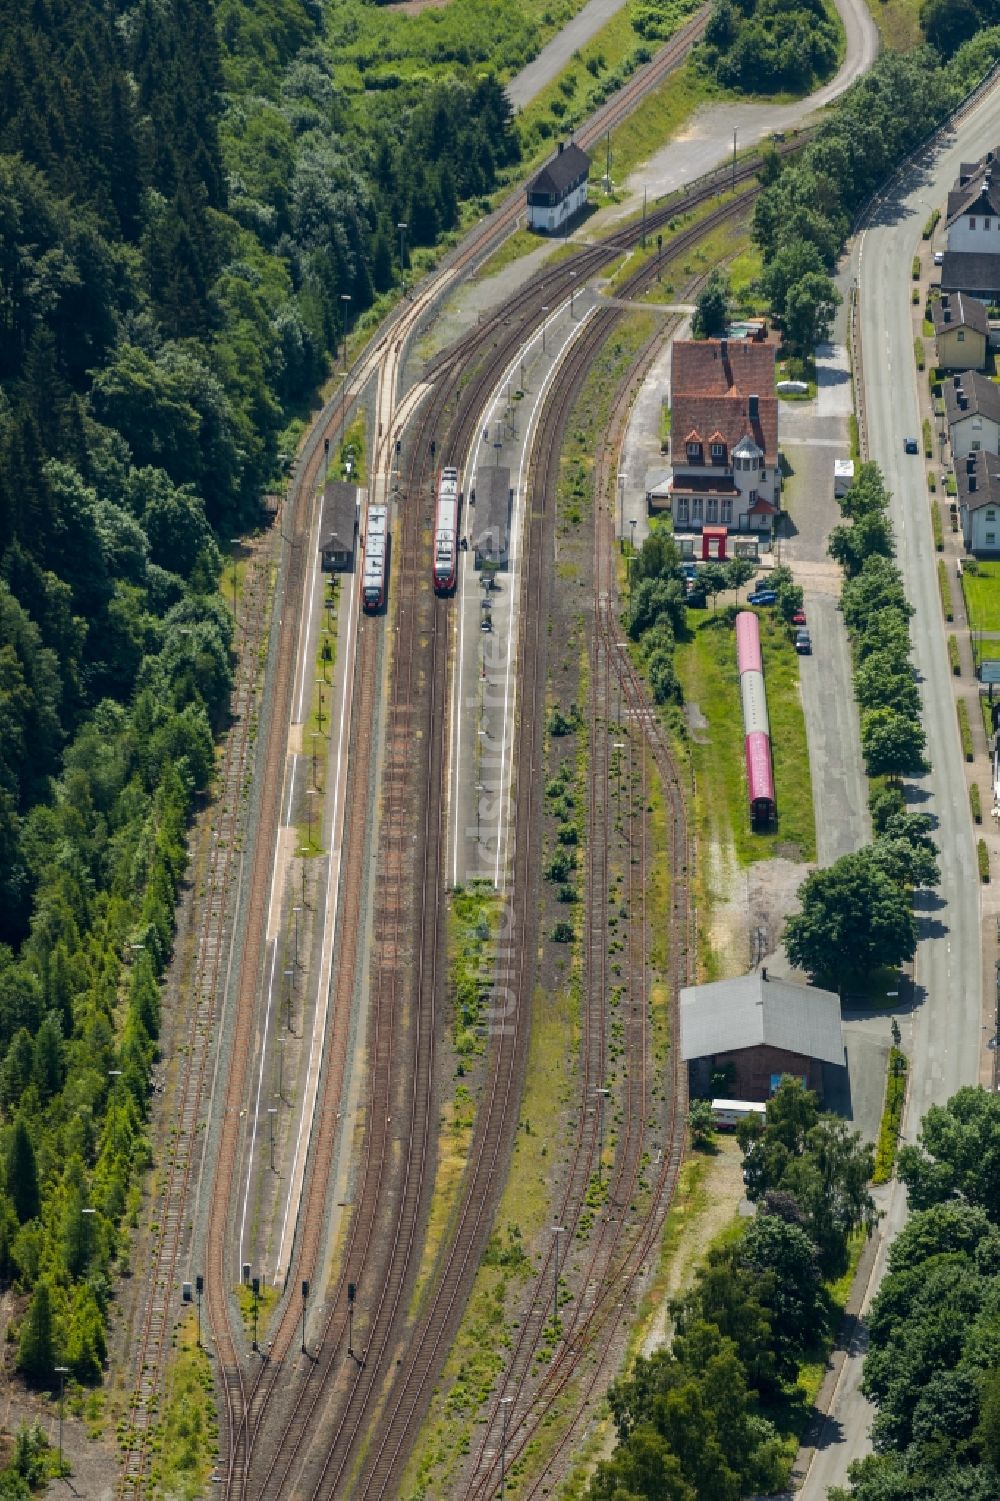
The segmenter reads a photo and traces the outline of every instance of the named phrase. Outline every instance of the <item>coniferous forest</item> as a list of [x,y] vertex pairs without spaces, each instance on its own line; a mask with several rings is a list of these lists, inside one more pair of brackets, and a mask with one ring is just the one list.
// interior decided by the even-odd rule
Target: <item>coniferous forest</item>
[[[169,956],[193,799],[211,782],[214,739],[226,723],[233,622],[219,591],[221,544],[256,524],[290,417],[306,410],[343,335],[344,293],[355,318],[400,277],[399,256],[456,226],[463,198],[489,192],[518,151],[501,85],[457,54],[447,80],[399,82],[390,95],[340,89],[320,5],[301,0],[139,0],[0,0],[0,1283],[26,1294],[17,1355],[26,1377],[46,1383],[61,1362],[80,1380],[96,1379],[103,1361],[112,1277],[124,1258],[147,1153],[147,1109],[159,1027],[160,981]],[[407,247],[394,229],[408,223]]]

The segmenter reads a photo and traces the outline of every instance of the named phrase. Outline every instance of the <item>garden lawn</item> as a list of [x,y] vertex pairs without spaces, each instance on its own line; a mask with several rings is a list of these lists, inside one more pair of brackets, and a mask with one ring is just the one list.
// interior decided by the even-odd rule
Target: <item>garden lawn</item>
[[676,666],[687,703],[695,705],[708,723],[691,741],[691,753],[697,780],[697,815],[700,839],[711,838],[711,827],[722,822],[731,830],[739,862],[746,864],[780,855],[805,861],[814,861],[816,849],[810,767],[799,687],[798,661],[788,630],[767,610],[759,612],[779,823],[772,833],[755,833],[750,830],[745,768],[742,714],[731,611],[721,609],[716,613],[688,612],[691,639],[677,645]]
[[975,573],[963,573],[963,587],[971,630],[1000,630],[1000,562],[979,562]]

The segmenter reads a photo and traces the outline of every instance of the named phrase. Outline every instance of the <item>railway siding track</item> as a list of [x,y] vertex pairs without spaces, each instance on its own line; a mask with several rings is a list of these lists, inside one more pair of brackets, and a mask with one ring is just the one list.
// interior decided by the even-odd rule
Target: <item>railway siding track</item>
[[270,547],[265,543],[256,553],[247,572],[240,616],[234,620],[234,633],[242,629],[242,642],[230,703],[233,728],[228,737],[211,807],[211,846],[204,880],[198,895],[201,917],[193,960],[193,977],[181,980],[192,999],[179,1055],[184,1059],[170,1144],[154,1214],[156,1230],[134,1358],[135,1379],[129,1403],[129,1438],[116,1488],[118,1498],[143,1496],[149,1485],[151,1448],[166,1355],[177,1310],[177,1274],[188,1236],[188,1190],[198,1151],[205,1098],[216,1042],[216,1026],[232,912],[231,901],[241,860],[240,840],[246,809],[249,770],[260,691],[260,649],[267,629],[267,607],[270,596]]

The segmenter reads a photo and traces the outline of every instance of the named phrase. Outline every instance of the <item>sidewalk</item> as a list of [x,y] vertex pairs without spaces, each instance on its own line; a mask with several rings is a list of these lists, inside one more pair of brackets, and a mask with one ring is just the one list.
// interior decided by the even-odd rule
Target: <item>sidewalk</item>
[[[924,460],[925,485],[930,505],[940,508],[944,546],[937,556],[944,561],[951,591],[954,620],[944,622],[946,635],[956,639],[961,672],[953,678],[955,704],[965,703],[972,734],[973,761],[963,763],[967,789],[978,788],[982,822],[974,825],[975,837],[984,839],[989,856],[991,879],[982,885],[980,907],[984,1002],[981,1035],[979,1083],[990,1089],[999,1087],[997,1048],[988,1045],[998,1032],[998,966],[1000,962],[1000,819],[990,816],[993,803],[991,749],[983,721],[980,684],[976,676],[972,635],[959,568],[966,556],[961,530],[952,530],[949,498],[943,489],[942,476],[951,470],[952,460],[944,418],[935,414],[928,378],[918,371],[921,424],[929,419],[938,457]],[[934,245],[933,240],[919,243],[921,301],[912,308],[913,334],[924,339],[929,369],[935,355],[933,339],[923,334],[923,316]],[[929,491],[929,479],[932,474],[938,487],[934,494]]]

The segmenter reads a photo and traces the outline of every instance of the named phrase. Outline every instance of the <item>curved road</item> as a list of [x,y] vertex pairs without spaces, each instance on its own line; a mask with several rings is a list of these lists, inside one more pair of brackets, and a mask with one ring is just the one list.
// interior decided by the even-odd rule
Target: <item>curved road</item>
[[[936,817],[941,871],[940,892],[917,907],[921,936],[916,958],[914,1004],[904,1026],[903,1043],[913,1062],[903,1135],[912,1141],[929,1105],[946,1101],[961,1085],[978,1083],[982,1033],[981,892],[937,582],[937,564],[930,527],[923,459],[903,455],[904,436],[921,432],[913,349],[910,265],[931,208],[943,205],[962,160],[975,160],[1000,141],[1000,90],[995,90],[955,132],[908,173],[876,210],[872,222],[855,244],[851,263],[860,286],[863,365],[866,385],[871,455],[882,466],[890,490],[899,557],[915,614],[913,620],[914,660],[921,677],[931,772],[911,788],[911,803]],[[800,1494],[809,1501],[821,1501],[830,1486],[845,1483],[848,1462],[867,1452],[872,1409],[859,1393],[863,1349],[857,1349],[846,1362],[825,1431]],[[866,1302],[870,1300],[884,1270],[888,1245],[906,1217],[905,1191],[895,1182],[885,1200],[886,1219]]]

